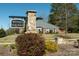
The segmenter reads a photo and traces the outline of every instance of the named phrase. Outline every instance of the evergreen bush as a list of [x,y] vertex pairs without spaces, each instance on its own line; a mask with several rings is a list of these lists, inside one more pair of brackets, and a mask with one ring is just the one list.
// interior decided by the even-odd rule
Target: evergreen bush
[[0,29],[0,38],[7,36],[6,35],[6,33],[4,29]]

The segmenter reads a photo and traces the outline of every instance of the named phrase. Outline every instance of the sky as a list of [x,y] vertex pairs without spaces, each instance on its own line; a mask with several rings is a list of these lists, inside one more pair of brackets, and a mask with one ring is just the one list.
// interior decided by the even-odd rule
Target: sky
[[[37,16],[40,16],[44,18],[44,20],[48,21],[47,20],[50,13],[51,8],[50,3],[15,3],[17,4],[13,3],[14,4],[10,3],[5,4],[1,3],[3,4],[0,3],[0,28],[8,29],[10,26],[10,21],[9,16],[26,16],[26,11],[29,10],[36,10],[37,12]],[[79,9],[79,4],[77,4],[77,8]]]
[[46,20],[48,19],[48,16],[50,12],[50,4],[48,4],[44,3],[46,4],[42,3],[44,4],[38,3],[40,4],[36,3],[38,4],[32,3],[24,3],[26,4],[22,3],[10,4],[6,3],[8,4],[0,4],[0,28],[8,29],[10,25],[10,21],[9,16],[26,16],[26,11],[29,10],[36,10],[37,12],[37,14],[35,15],[43,17],[45,21]]

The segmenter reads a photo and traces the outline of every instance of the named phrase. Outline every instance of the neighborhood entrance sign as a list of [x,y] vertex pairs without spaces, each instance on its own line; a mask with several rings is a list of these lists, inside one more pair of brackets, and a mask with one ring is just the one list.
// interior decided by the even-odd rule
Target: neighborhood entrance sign
[[[28,33],[31,32],[36,33],[36,17],[37,19],[36,15],[36,11],[34,10],[29,10],[26,12],[27,16],[9,16],[11,19],[11,27],[14,28],[19,28],[24,30],[25,28],[26,32],[24,33]],[[23,27],[23,28],[22,29],[22,27]]]

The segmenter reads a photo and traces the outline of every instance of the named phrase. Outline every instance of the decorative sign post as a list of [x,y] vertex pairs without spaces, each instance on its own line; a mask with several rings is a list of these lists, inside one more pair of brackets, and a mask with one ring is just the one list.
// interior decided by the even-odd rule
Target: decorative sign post
[[27,11],[27,18],[28,16],[27,24],[27,28],[25,29],[27,29],[26,33],[31,33],[29,32],[34,33],[36,33],[36,11],[32,10],[28,10],[30,11]]

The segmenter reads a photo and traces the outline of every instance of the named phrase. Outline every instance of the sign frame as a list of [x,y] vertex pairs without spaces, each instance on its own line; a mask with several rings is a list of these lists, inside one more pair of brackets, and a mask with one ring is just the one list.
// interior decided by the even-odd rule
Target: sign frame
[[[17,18],[10,18],[10,27],[13,28],[24,28],[25,26],[25,21],[23,19]],[[23,27],[12,27],[12,20],[19,20],[24,21]]]

